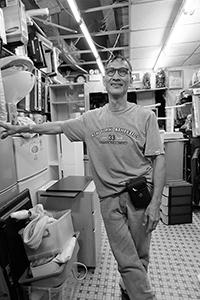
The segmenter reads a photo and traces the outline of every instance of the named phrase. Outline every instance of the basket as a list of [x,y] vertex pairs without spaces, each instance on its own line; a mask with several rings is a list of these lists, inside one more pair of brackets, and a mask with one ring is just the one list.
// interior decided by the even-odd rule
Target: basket
[[[69,208],[69,210],[53,212],[53,217],[58,220],[52,223],[48,224],[47,224],[42,241],[38,249],[34,250],[30,248],[25,244],[24,245],[26,253],[28,257],[28,260],[31,261],[36,260],[43,257],[52,256],[52,255],[60,253],[64,248],[74,234],[74,229],[71,216],[71,211]],[[23,229],[19,231],[19,233],[23,240],[23,232],[24,228]]]
[[79,249],[79,245],[77,239],[79,235],[79,231],[76,234],[76,242],[74,250],[71,259],[67,262],[59,266],[59,268],[55,271],[47,275],[43,276],[33,277],[30,271],[30,268],[27,268],[19,280],[20,285],[27,285],[43,287],[53,287],[61,285],[68,277],[72,269],[74,262],[77,262],[77,256]]
[[64,283],[57,287],[40,287],[26,286],[22,286],[23,294],[23,299],[27,300],[31,300],[35,299],[40,300],[62,300],[63,298],[64,290],[66,282],[64,282]]

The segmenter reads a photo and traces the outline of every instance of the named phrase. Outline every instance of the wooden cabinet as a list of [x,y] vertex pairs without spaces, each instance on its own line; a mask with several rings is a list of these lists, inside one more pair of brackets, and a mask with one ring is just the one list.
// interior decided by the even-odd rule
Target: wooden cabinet
[[[74,143],[70,142],[64,134],[61,135],[53,136],[48,136],[49,162],[50,167],[53,179],[59,179],[66,176],[71,175],[84,175],[83,148],[83,142],[76,142]],[[69,84],[59,84],[49,85],[50,106],[51,112],[51,121],[62,121],[77,117],[81,115],[85,110],[85,85],[77,83],[73,83]]]

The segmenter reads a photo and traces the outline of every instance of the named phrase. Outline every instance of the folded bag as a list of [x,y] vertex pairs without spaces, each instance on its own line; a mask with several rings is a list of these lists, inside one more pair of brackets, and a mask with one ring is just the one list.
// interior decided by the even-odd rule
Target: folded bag
[[145,177],[144,176],[134,179],[130,179],[126,184],[126,189],[130,196],[132,204],[133,204],[135,208],[141,208],[139,209],[145,208],[148,206],[151,200],[151,196],[147,186],[147,181]]

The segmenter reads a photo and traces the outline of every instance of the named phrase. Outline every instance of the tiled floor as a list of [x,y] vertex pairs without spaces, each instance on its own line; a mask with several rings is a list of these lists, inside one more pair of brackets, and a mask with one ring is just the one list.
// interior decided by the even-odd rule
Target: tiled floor
[[[160,222],[157,228],[153,233],[151,248],[151,260],[149,268],[149,277],[152,287],[156,294],[158,300],[177,300],[181,299],[186,300],[195,300],[200,299],[200,283],[196,275],[200,274],[200,210],[193,211],[193,224],[174,225],[168,226]],[[102,225],[102,241],[101,258],[98,267],[88,271],[87,277],[82,281],[77,283],[72,300],[120,300],[119,279],[119,274],[117,270],[117,266],[110,249],[104,227]],[[64,296],[64,300],[69,298]]]

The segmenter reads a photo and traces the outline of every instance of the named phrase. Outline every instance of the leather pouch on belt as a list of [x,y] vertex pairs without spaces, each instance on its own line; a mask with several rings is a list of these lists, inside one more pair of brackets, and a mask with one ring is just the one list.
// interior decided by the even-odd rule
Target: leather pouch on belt
[[130,181],[126,183],[126,189],[130,196],[132,204],[133,204],[135,208],[146,208],[149,204],[151,200],[151,196],[147,186],[147,181],[145,177],[139,177],[139,178],[128,180]]

